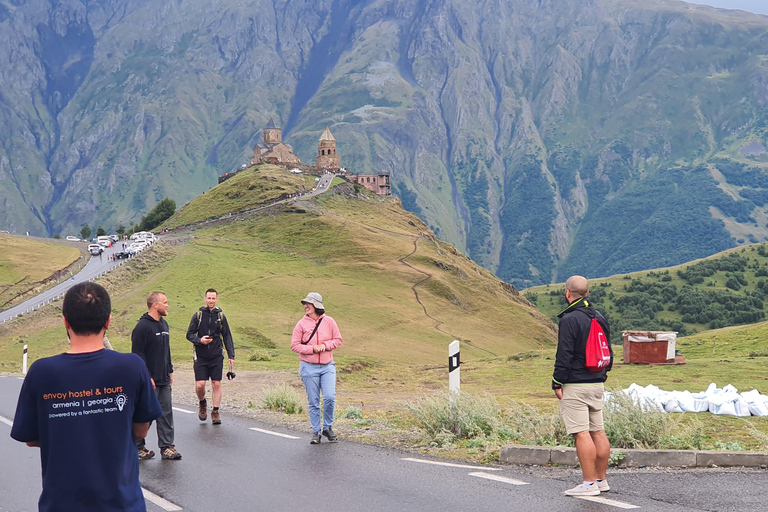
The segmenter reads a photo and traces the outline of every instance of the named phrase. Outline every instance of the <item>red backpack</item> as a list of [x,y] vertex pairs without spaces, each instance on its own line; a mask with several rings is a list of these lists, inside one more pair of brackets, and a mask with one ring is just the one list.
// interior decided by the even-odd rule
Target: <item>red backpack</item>
[[611,364],[612,358],[608,341],[602,328],[596,318],[592,318],[589,333],[586,344],[585,351],[586,368],[591,372],[596,373],[601,372]]

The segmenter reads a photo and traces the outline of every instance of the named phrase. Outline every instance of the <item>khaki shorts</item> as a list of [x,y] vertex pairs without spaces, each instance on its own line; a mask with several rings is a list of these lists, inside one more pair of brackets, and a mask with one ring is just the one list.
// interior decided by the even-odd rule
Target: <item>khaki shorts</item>
[[560,401],[559,406],[561,415],[565,423],[568,434],[573,434],[589,430],[591,432],[604,430],[602,410],[603,404],[604,384],[578,384],[562,385],[563,397]]

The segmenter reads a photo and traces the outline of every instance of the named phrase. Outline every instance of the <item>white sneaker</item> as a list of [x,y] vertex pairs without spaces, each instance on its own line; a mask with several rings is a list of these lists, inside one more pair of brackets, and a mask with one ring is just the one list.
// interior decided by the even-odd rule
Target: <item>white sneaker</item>
[[600,491],[596,483],[588,486],[582,483],[572,489],[567,490],[563,493],[568,496],[600,496]]
[[596,482],[598,488],[600,492],[606,492],[610,491],[610,488],[607,482],[607,480],[602,480]]

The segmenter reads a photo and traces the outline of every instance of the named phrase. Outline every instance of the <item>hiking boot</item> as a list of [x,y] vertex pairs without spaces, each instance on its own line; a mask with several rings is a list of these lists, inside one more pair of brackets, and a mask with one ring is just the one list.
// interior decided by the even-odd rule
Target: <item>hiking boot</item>
[[328,438],[329,442],[336,442],[338,439],[337,435],[334,433],[331,427],[328,427],[328,428],[322,431],[322,435]]
[[213,425],[217,425],[221,424],[220,413],[219,411],[214,409],[211,414],[212,423]]
[[604,492],[609,492],[610,488],[606,480],[598,480],[596,483],[601,493]]
[[312,438],[310,442],[310,444],[314,445],[315,444],[320,444],[322,439],[322,438],[321,434],[316,432],[317,433],[313,433]]
[[588,486],[582,483],[575,487],[571,489],[565,491],[564,494],[568,496],[600,496],[600,491],[596,483]]
[[199,408],[198,417],[200,421],[205,421],[207,418],[207,400],[203,399],[205,400],[200,401],[199,404]]
[[167,460],[180,460],[182,457],[180,453],[176,450],[174,446],[169,446],[161,449],[161,455],[162,459]]
[[139,460],[147,460],[153,458],[156,452],[146,449],[146,447],[143,447],[138,449],[138,456]]

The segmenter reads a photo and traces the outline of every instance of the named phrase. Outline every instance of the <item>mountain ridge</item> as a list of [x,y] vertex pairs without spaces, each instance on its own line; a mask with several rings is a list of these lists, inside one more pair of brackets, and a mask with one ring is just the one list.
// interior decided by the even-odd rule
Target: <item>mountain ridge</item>
[[[765,204],[740,194],[741,189],[763,194],[759,178],[734,186],[718,166],[719,159],[746,165],[752,174],[763,176],[768,159],[764,153],[741,154],[750,143],[767,144],[768,65],[762,50],[768,41],[766,17],[660,0],[639,5],[625,0],[601,0],[585,4],[574,0],[457,2],[430,3],[405,0],[250,2],[223,2],[215,11],[203,0],[144,2],[72,0],[5,3],[0,42],[0,119],[7,128],[0,136],[0,210],[11,230],[54,234],[78,229],[82,223],[110,226],[134,221],[165,195],[184,203],[246,160],[269,117],[276,117],[301,158],[312,158],[320,132],[327,124],[336,136],[342,164],[357,172],[390,172],[395,189],[435,232],[503,279],[519,286],[551,282],[567,273],[605,275],[682,262],[746,242],[768,239],[761,222],[768,216]],[[694,208],[675,191],[701,195],[706,208]],[[626,229],[611,237],[599,236],[616,221]],[[629,210],[609,204],[635,202],[639,196],[644,204]],[[679,255],[659,253],[662,245],[680,246]],[[692,230],[709,236],[700,242],[682,235]],[[601,258],[584,255],[600,242]],[[625,238],[632,238],[635,249],[629,252]]]

